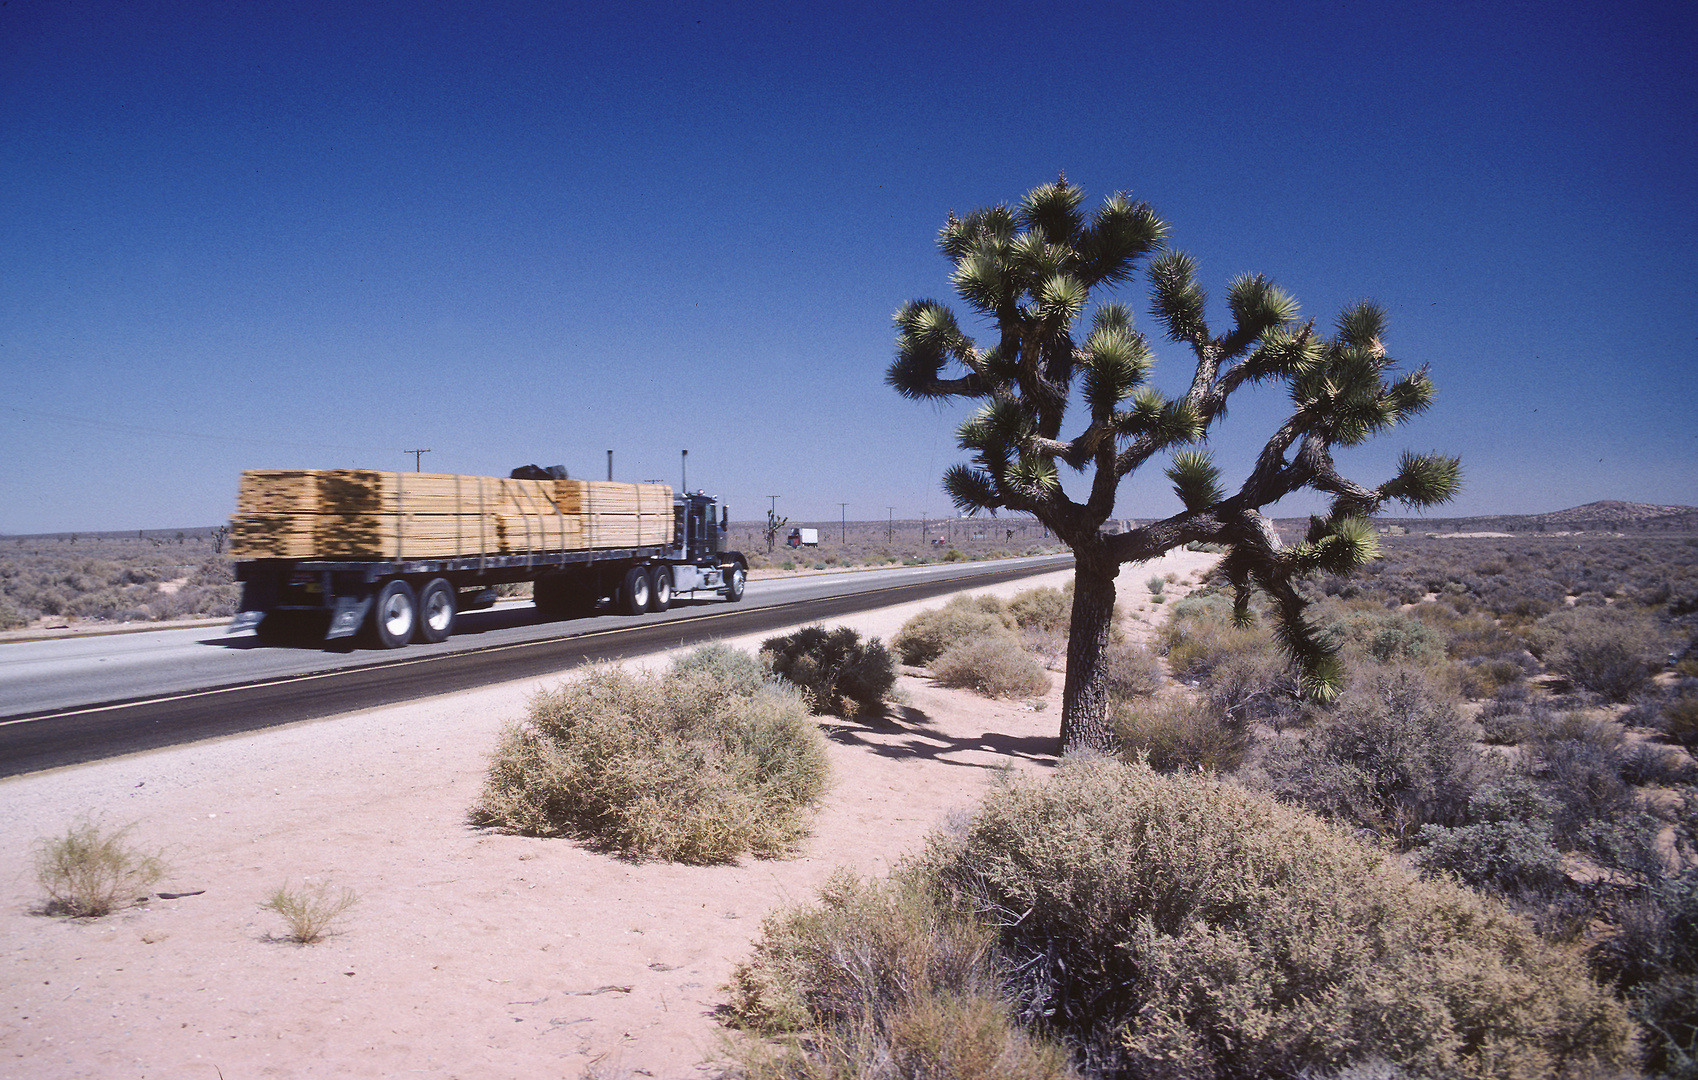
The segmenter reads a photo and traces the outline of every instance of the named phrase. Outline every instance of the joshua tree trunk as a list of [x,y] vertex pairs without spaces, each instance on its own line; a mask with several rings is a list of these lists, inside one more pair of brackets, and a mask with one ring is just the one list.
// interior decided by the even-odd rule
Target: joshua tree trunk
[[1093,751],[1113,754],[1116,742],[1108,714],[1107,668],[1105,652],[1111,635],[1112,613],[1116,596],[1115,575],[1118,566],[1087,567],[1082,559],[1076,572],[1061,721],[1060,752]]

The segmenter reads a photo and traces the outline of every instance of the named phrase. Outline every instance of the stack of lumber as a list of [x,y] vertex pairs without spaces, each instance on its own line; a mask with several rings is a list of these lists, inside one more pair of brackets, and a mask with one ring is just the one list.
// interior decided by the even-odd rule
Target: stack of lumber
[[673,543],[674,523],[671,488],[661,485],[572,480],[518,480],[486,477],[360,470],[254,470],[243,473],[231,529],[231,553],[238,558],[440,558],[486,554],[521,554],[538,551],[619,548]]

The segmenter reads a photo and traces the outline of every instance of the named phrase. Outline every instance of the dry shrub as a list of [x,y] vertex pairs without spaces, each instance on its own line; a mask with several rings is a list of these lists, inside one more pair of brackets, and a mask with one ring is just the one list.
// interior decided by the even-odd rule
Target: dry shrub
[[746,1042],[734,1048],[735,1074],[755,1080],[941,1080],[945,1078],[996,1080],[1059,1080],[1070,1075],[1063,1050],[1031,1037],[1013,1022],[1000,995],[992,952],[997,934],[991,925],[950,907],[922,874],[901,871],[886,883],[864,881],[841,869],[824,886],[818,903],[768,916],[751,958],[738,965],[732,975],[730,1011],[738,1024],[769,1034],[799,1034],[778,1051],[763,1043]]
[[1127,758],[1143,758],[1154,770],[1165,773],[1181,769],[1199,769],[1230,772],[1243,763],[1252,742],[1246,725],[1233,722],[1215,703],[1181,692],[1158,700],[1111,698],[1111,719]]
[[145,898],[149,890],[165,873],[160,855],[137,851],[126,842],[133,824],[107,833],[97,821],[87,817],[68,827],[64,835],[40,840],[34,847],[36,879],[48,896],[47,911],[78,917],[99,917],[126,903]]
[[1632,1031],[1620,1003],[1590,978],[1577,949],[1544,942],[1526,922],[1455,883],[1418,881],[1374,847],[1295,809],[1195,774],[1162,777],[1145,767],[1097,759],[1065,762],[1049,782],[1015,778],[993,791],[963,836],[935,838],[927,858],[960,903],[1001,926],[1000,958],[1019,1018],[1076,1044],[1092,1075],[1237,1078],[1316,1075],[1390,1057],[1407,1078],[1588,1076],[1629,1063]]
[[787,854],[807,832],[813,811],[827,788],[829,767],[823,740],[799,692],[772,682],[750,680],[747,664],[725,658],[715,663],[690,653],[665,675],[604,667],[531,699],[526,718],[504,729],[472,816],[475,823],[529,835],[574,837],[625,855],[701,864],[731,861],[746,851],[765,858]]
[[303,945],[312,944],[320,940],[335,920],[358,902],[358,898],[353,889],[344,887],[333,895],[327,882],[291,891],[286,881],[266,902],[260,905],[261,909],[273,911],[283,918],[289,929],[288,939]]
[[1024,648],[1038,658],[1045,668],[1051,670],[1060,670],[1064,664],[1069,642],[1066,629],[1050,629],[1038,626],[1026,626],[1021,628],[1020,637]]
[[762,643],[761,654],[775,674],[799,687],[814,710],[845,717],[879,710],[896,683],[896,664],[881,641],[875,637],[863,643],[855,630],[844,625],[827,632],[822,626],[810,626],[788,635],[768,639]]
[[1177,679],[1202,679],[1230,658],[1247,654],[1267,654],[1275,648],[1271,636],[1265,631],[1254,626],[1243,628],[1233,625],[1231,618],[1232,600],[1223,594],[1194,594],[1175,603],[1162,630],[1162,645],[1171,671]]
[[984,696],[994,698],[1033,697],[1047,693],[1052,685],[1051,678],[1043,668],[1018,642],[999,637],[980,637],[957,643],[931,663],[929,669],[932,676],[939,684],[950,687],[969,689]]
[[1615,607],[1576,607],[1557,611],[1539,620],[1530,633],[1532,652],[1548,666],[1566,676],[1576,686],[1602,695],[1612,701],[1625,701],[1646,684],[1651,673],[1661,668],[1667,652],[1669,640],[1649,615],[1619,606]]
[[999,598],[989,595],[953,597],[943,608],[922,611],[906,622],[892,639],[891,646],[907,665],[927,665],[939,657],[953,645],[976,638],[993,637],[1018,642],[1017,623]]
[[1423,824],[1461,824],[1469,799],[1480,784],[1491,778],[1487,763],[1473,747],[1474,728],[1460,713],[1455,696],[1427,671],[1363,664],[1354,669],[1350,687],[1300,740],[1282,742],[1271,749],[1263,763],[1264,775],[1274,793],[1332,817],[1351,821],[1396,838],[1407,839]]
[[1051,587],[1037,587],[1020,592],[1008,601],[1006,609],[1021,629],[1034,627],[1050,630],[1067,631],[1071,620],[1071,594]]
[[1163,670],[1159,659],[1144,645],[1128,642],[1111,642],[1105,649],[1103,663],[1111,698],[1146,697],[1154,694],[1163,687]]
[[1322,628],[1322,637],[1337,645],[1348,655],[1389,663],[1432,664],[1445,658],[1445,637],[1419,619],[1397,612],[1378,610],[1349,611]]

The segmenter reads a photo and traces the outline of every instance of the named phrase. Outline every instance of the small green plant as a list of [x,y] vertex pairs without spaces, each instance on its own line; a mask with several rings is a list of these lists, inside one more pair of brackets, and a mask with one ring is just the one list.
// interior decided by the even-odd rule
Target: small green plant
[[78,917],[98,917],[109,913],[120,905],[142,898],[163,875],[164,867],[159,855],[136,851],[126,841],[133,824],[107,833],[97,821],[85,817],[60,836],[38,841],[35,851],[36,879],[49,896],[47,911]]
[[840,716],[850,716],[879,709],[896,684],[896,664],[882,642],[875,637],[863,643],[855,630],[842,625],[828,632],[823,626],[810,626],[788,635],[766,639],[760,648],[776,675],[798,686],[814,709]]
[[261,909],[273,911],[282,917],[288,928],[287,939],[303,945],[313,944],[322,938],[335,920],[358,902],[357,894],[350,888],[345,887],[333,893],[326,881],[291,891],[286,881],[268,900],[260,905]]
[[1145,584],[1153,597],[1160,597],[1163,593],[1166,583],[1163,577],[1158,575],[1150,577]]

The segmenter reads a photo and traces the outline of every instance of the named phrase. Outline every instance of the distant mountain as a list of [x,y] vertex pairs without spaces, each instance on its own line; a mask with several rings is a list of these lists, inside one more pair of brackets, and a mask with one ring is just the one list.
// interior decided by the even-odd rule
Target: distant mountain
[[1529,515],[1492,515],[1462,518],[1381,518],[1382,524],[1403,526],[1414,532],[1698,532],[1698,507],[1605,500],[1550,513]]

